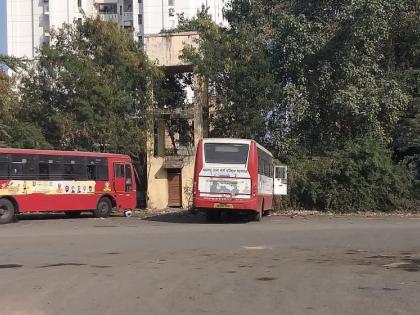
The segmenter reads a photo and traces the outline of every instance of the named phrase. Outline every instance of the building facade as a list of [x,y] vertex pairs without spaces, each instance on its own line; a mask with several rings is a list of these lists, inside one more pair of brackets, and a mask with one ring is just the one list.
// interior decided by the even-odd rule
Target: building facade
[[[147,208],[154,210],[170,207],[188,208],[192,202],[192,192],[196,146],[199,140],[208,136],[209,123],[208,118],[208,109],[209,103],[207,82],[204,78],[194,75],[192,88],[193,94],[192,101],[185,108],[173,110],[158,108],[153,101],[150,107],[152,113],[149,128],[147,146],[147,191],[146,202]],[[144,42],[147,55],[159,65],[164,73],[191,73],[194,66],[178,58],[185,44],[196,47],[199,34],[192,32],[182,33],[160,34],[145,35]],[[170,132],[171,123],[185,127]]]
[[59,28],[65,23],[70,23],[85,16],[98,16],[103,20],[112,21],[123,27],[131,30],[135,39],[143,41],[144,35],[158,33],[165,29],[170,29],[176,27],[178,22],[178,15],[183,14],[187,19],[195,16],[202,6],[207,6],[215,22],[221,25],[227,24],[223,17],[223,9],[225,0],[0,0],[0,54],[11,55],[18,57],[34,58],[40,46],[50,43],[50,30]]
[[223,10],[226,0],[138,0],[140,3],[139,9],[140,11],[137,19],[140,26],[140,36],[150,34],[156,34],[161,32],[162,30],[175,28],[178,24],[178,16],[182,15],[186,18],[191,18],[197,15],[197,13],[204,6],[208,8],[208,12],[212,17],[213,21],[220,26],[226,26],[227,23],[223,15]]

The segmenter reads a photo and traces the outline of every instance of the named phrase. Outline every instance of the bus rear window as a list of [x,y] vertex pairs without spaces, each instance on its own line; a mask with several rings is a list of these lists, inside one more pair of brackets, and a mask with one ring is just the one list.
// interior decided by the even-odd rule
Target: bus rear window
[[248,156],[249,146],[248,144],[216,143],[206,143],[204,146],[205,162],[208,163],[234,164],[246,164]]

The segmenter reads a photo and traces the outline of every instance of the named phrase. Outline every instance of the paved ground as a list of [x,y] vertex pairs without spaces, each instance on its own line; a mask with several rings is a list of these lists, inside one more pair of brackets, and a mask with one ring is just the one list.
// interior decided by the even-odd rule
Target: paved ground
[[270,217],[259,223],[232,222],[221,224],[206,224],[201,216],[188,216],[161,215],[147,220],[118,217],[103,220],[90,218],[76,219],[65,219],[61,216],[55,216],[47,220],[37,217],[26,218],[15,224],[0,226],[0,314],[29,314],[33,315],[66,314],[316,314],[420,314],[420,218],[302,217]]

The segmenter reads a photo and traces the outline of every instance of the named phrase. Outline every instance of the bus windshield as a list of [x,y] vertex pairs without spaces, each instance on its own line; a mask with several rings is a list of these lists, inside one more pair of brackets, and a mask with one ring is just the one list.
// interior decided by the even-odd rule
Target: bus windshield
[[249,144],[244,144],[222,143],[207,143],[204,145],[205,161],[207,163],[234,164],[246,164],[248,156]]

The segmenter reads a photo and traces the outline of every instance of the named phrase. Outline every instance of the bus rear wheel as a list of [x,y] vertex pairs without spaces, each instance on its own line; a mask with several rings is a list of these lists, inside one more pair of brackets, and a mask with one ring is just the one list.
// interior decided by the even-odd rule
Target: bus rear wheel
[[98,218],[105,218],[110,216],[112,209],[112,204],[110,199],[105,197],[104,197],[100,199],[97,205],[97,209],[93,211],[94,216]]
[[221,221],[221,211],[217,210],[207,210],[206,213],[206,218],[208,222],[216,222]]
[[263,214],[263,209],[259,210],[258,209],[257,213],[254,214],[254,220],[258,222],[260,222],[262,220]]
[[15,212],[15,208],[13,204],[10,200],[3,198],[1,199],[0,200],[0,224],[5,224],[13,222],[15,219],[16,214]]

